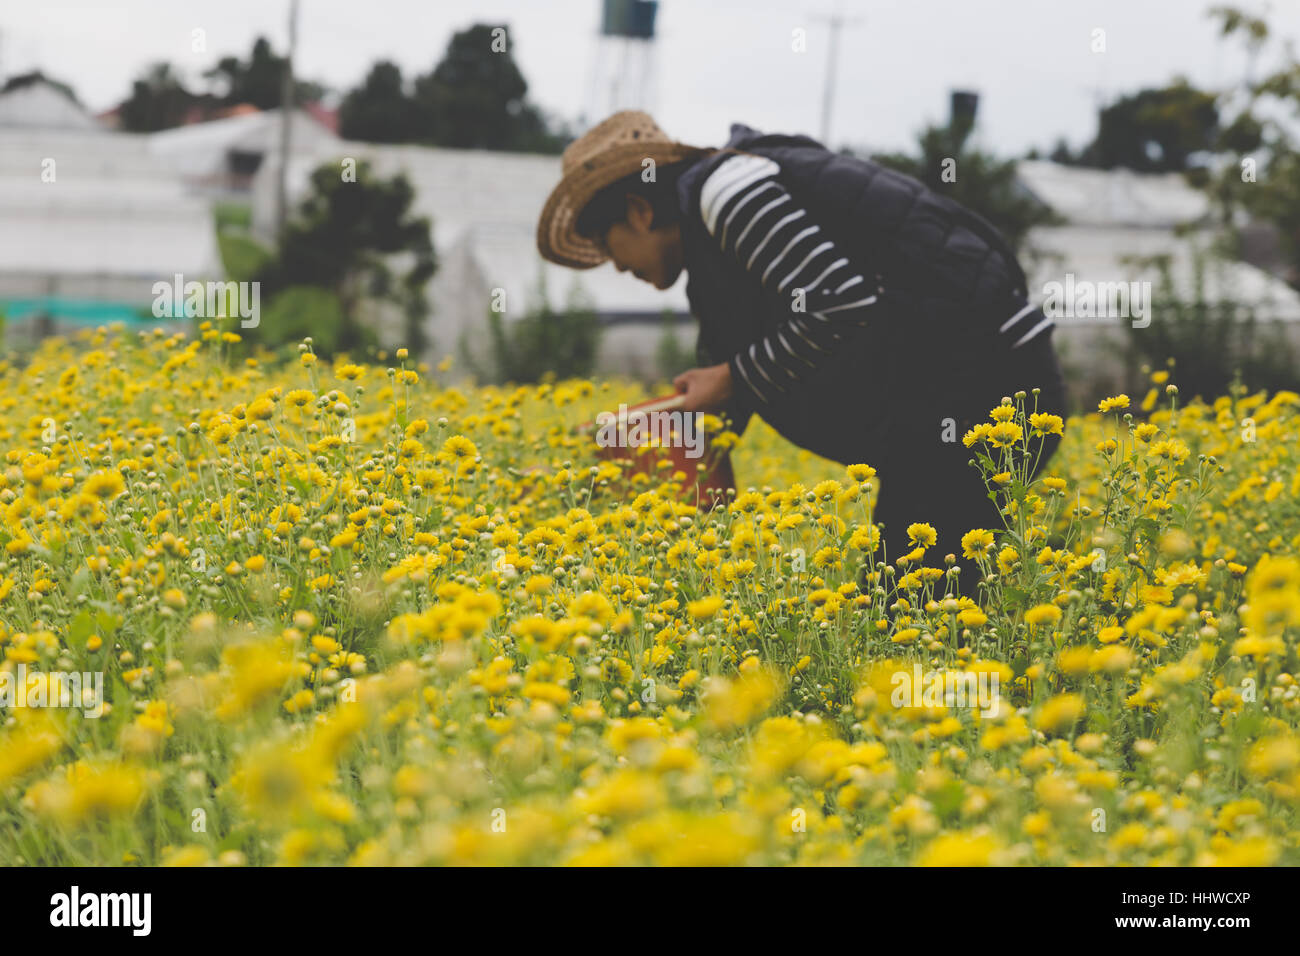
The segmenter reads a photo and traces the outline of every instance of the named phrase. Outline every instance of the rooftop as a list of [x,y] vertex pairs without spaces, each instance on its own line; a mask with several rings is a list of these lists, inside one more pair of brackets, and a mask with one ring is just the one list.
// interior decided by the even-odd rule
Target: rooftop
[[1044,160],[1024,160],[1017,163],[1017,177],[1024,188],[1074,225],[1167,229],[1204,218],[1210,209],[1206,194],[1189,185],[1180,174],[1139,174],[1126,169],[1105,170],[1068,166]]

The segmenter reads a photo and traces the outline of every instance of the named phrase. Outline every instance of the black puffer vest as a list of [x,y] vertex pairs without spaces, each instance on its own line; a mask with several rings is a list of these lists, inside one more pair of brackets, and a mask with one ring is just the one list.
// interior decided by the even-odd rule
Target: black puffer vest
[[[996,330],[1024,301],[1027,283],[1015,255],[993,226],[976,214],[909,177],[866,160],[835,154],[806,136],[763,134],[737,123],[725,148],[697,160],[678,180],[687,299],[700,325],[696,359],[702,364],[722,363],[790,318],[785,303],[770,304],[757,283],[708,233],[699,210],[703,181],[736,150],[764,156],[779,164],[781,183],[869,280],[884,289],[872,327],[847,329],[840,347],[816,376],[778,408],[749,406],[739,397],[729,410],[741,432],[755,411],[792,443],[840,462],[880,460],[892,430],[909,427],[924,406],[935,406],[933,388],[956,389],[1004,361],[1009,344]],[[930,402],[909,402],[919,389],[931,389]]]

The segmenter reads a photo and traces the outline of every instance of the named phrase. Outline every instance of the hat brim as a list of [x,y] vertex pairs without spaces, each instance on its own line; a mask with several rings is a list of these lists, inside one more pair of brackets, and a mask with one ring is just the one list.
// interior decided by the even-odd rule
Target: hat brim
[[673,142],[640,142],[613,146],[584,162],[564,176],[548,197],[539,217],[537,232],[537,248],[544,259],[570,268],[589,269],[600,265],[608,258],[593,241],[580,236],[576,229],[577,218],[585,206],[601,189],[642,168],[647,157],[657,164],[667,164],[706,154],[709,149]]

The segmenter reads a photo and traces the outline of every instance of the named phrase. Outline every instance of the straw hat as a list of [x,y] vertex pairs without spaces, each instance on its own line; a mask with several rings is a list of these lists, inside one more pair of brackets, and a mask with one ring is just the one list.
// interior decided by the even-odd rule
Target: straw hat
[[576,269],[587,269],[601,264],[607,258],[593,242],[580,236],[576,230],[576,220],[583,208],[601,189],[630,174],[642,170],[644,159],[652,159],[657,166],[705,154],[711,151],[670,140],[649,115],[641,111],[627,110],[615,113],[591,129],[565,149],[562,158],[562,179],[549,196],[538,220],[537,241],[540,254],[547,260]]

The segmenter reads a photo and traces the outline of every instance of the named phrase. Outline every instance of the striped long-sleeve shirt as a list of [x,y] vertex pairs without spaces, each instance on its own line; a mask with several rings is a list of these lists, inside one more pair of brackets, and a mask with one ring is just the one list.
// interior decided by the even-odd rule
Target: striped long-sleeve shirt
[[[759,155],[739,154],[721,162],[702,185],[699,208],[706,227],[725,252],[733,256],[774,301],[782,302],[790,315],[771,332],[728,359],[734,385],[745,388],[762,404],[771,405],[818,371],[822,361],[846,335],[869,324],[883,292],[879,276],[864,272],[862,264],[853,262],[779,181],[779,164]],[[1022,345],[1053,324],[1037,307],[1027,303],[1001,325],[1000,334],[1014,336],[1012,348]]]

